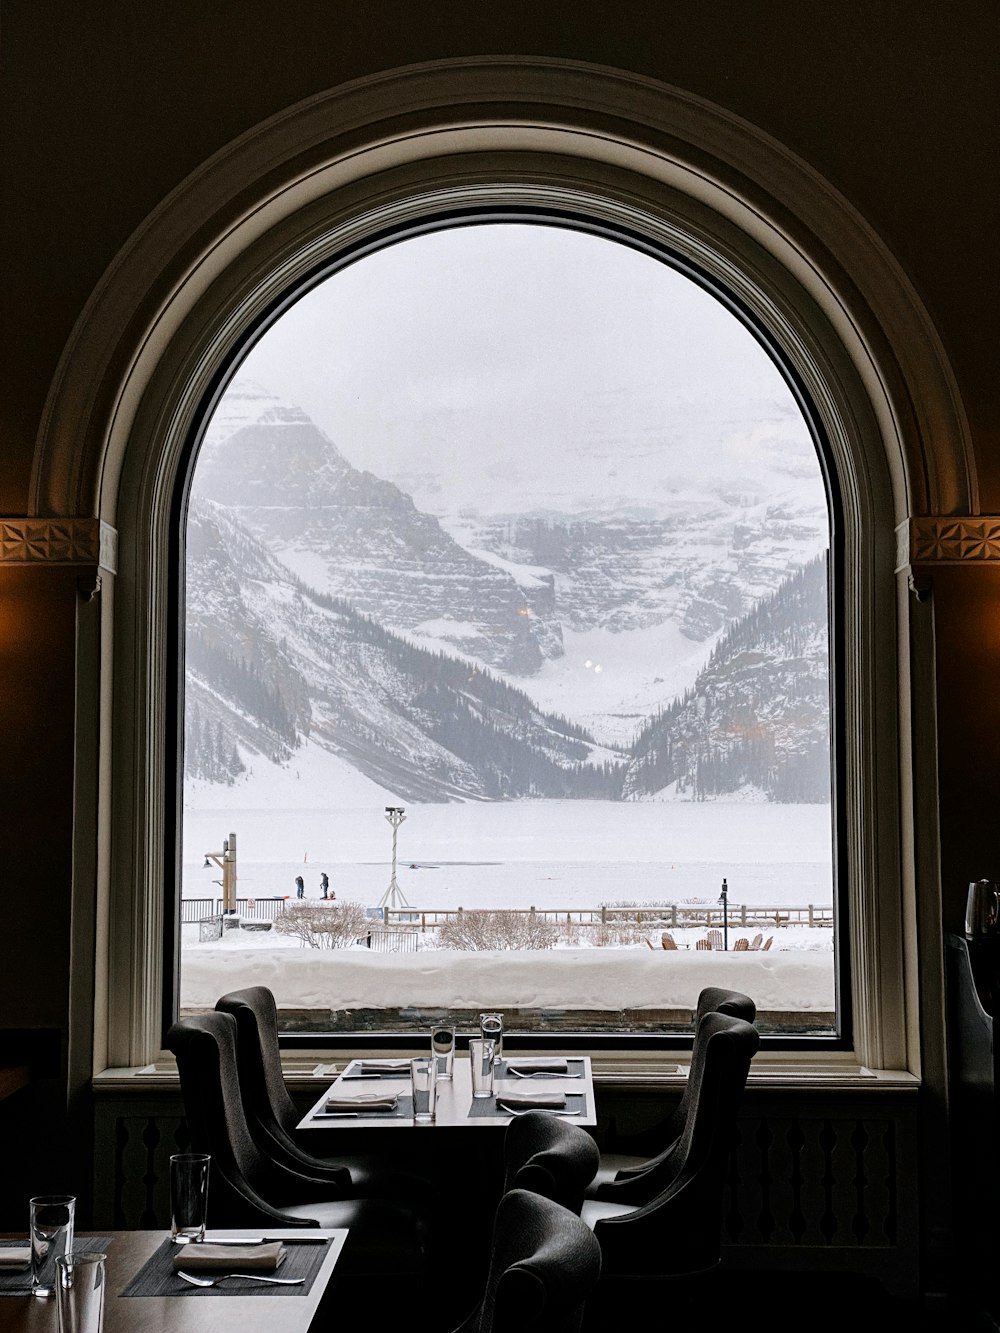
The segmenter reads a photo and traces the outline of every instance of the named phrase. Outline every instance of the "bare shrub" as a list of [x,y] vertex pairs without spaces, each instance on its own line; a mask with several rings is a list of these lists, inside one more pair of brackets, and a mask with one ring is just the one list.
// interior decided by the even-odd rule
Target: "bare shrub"
[[535,914],[508,910],[474,910],[459,911],[439,928],[438,937],[439,947],[460,950],[527,950],[548,949],[554,947],[559,937],[558,928]]
[[364,908],[361,904],[348,901],[289,904],[275,921],[274,928],[277,932],[297,938],[304,948],[331,949],[348,946],[366,935],[371,927]]
[[649,913],[636,912],[608,915],[595,930],[594,937],[595,943],[600,947],[627,945],[635,944],[643,941],[647,935],[651,918]]

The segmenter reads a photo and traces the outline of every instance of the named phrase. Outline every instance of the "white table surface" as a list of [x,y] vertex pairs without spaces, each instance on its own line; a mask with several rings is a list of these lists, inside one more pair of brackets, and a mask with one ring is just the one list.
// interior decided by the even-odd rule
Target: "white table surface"
[[[327,1118],[320,1117],[328,1097],[357,1095],[363,1093],[410,1094],[409,1073],[404,1071],[399,1077],[371,1079],[344,1079],[342,1073],[321,1095],[299,1123],[298,1128],[316,1130],[371,1128],[376,1127],[389,1130],[432,1130],[438,1127],[480,1129],[494,1129],[507,1125],[512,1117],[509,1112],[472,1116],[468,1115],[472,1102],[470,1059],[467,1054],[455,1053],[452,1080],[438,1080],[436,1118],[432,1124],[415,1124],[412,1118],[367,1115]],[[582,1114],[571,1117],[572,1122],[584,1126],[597,1125],[591,1062],[590,1057],[554,1052],[544,1058],[563,1058],[583,1061],[583,1077],[523,1079],[511,1076],[495,1079],[494,1091],[583,1093],[585,1097],[585,1108]],[[532,1060],[532,1055],[518,1056],[515,1052],[503,1057],[514,1062]]]

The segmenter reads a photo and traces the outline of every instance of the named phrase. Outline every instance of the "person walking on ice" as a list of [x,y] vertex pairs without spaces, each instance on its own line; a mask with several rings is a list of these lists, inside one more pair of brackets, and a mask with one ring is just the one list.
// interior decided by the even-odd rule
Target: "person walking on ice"
[[329,895],[329,879],[326,872],[322,872],[320,879],[320,884],[323,899],[328,899]]
[[297,899],[304,899],[304,881],[302,875],[296,877],[295,881],[296,887],[296,895]]

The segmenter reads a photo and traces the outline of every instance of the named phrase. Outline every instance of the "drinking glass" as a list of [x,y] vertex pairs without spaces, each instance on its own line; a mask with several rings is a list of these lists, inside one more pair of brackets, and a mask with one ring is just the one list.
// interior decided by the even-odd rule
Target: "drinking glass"
[[208,1154],[184,1153],[170,1156],[171,1229],[173,1240],[178,1243],[186,1241],[203,1242],[206,1227],[210,1158]]
[[498,1062],[502,1060],[503,1052],[503,1014],[495,1012],[485,1012],[480,1014],[480,1031],[483,1039],[493,1041],[495,1049],[495,1060]]
[[72,1250],[73,1241],[76,1197],[67,1195],[34,1196],[29,1202],[30,1220],[31,1277],[30,1282],[33,1295],[42,1297],[55,1296],[57,1284],[56,1259]]
[[437,1058],[432,1056],[414,1058],[410,1061],[411,1085],[415,1123],[433,1123],[436,1117]]
[[492,1096],[493,1090],[495,1059],[495,1042],[491,1039],[473,1038],[469,1043],[472,1084],[472,1095],[474,1099],[484,1099]]
[[431,1033],[431,1050],[437,1061],[437,1076],[439,1080],[451,1080],[453,1076],[453,1067],[455,1047],[455,1028],[445,1021],[434,1024]]
[[104,1303],[106,1284],[106,1254],[100,1253],[70,1251],[56,1259],[57,1279],[57,1303],[58,1333],[102,1333],[104,1322]]

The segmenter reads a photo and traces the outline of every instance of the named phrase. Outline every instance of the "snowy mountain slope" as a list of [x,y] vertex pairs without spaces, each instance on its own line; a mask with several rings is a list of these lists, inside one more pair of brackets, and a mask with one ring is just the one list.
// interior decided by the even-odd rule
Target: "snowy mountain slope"
[[218,780],[231,780],[241,769],[232,760],[233,747],[280,762],[289,755],[300,734],[343,757],[373,781],[409,800],[492,799],[509,796],[607,794],[616,789],[616,775],[606,766],[590,764],[594,744],[585,731],[562,718],[536,710],[527,696],[491,675],[445,655],[417,648],[359,613],[346,602],[306,588],[221,505],[194,501],[190,510],[188,549],[188,746],[193,755],[202,744],[206,727],[214,750],[193,776],[212,776],[203,769],[216,760]]

